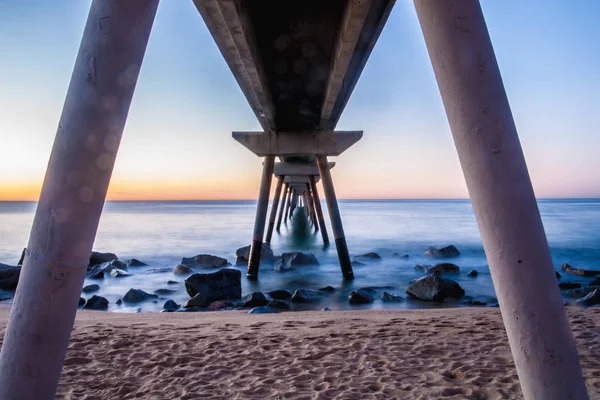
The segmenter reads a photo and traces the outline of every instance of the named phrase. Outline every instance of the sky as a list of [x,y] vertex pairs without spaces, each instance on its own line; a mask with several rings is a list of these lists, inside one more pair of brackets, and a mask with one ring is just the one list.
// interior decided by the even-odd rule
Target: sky
[[[191,0],[161,0],[120,147],[108,195],[108,200],[167,199],[255,199],[258,192],[262,160],[231,139],[231,131],[260,130],[259,124]],[[482,0],[482,5],[513,112],[537,197],[600,197],[600,47],[597,40],[600,36],[600,2],[596,0]],[[413,4],[411,0],[397,0],[396,4],[336,129],[365,131],[362,140],[339,157],[332,173],[338,197],[346,199],[375,198],[467,198],[468,194]],[[37,200],[91,0],[0,0],[0,200]]]

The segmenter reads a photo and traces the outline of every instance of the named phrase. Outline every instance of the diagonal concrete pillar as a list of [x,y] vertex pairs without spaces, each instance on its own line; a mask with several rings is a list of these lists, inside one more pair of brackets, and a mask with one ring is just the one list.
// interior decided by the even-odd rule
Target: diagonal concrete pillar
[[329,244],[329,240],[324,218],[323,214],[320,200],[315,180],[314,176],[309,176],[310,181],[311,191],[313,195],[314,199],[314,205],[318,220],[318,224],[321,231],[323,241],[325,245]]
[[279,232],[284,212],[285,207],[286,208],[288,196],[289,196],[289,185],[285,183],[284,196],[281,200],[281,204],[279,208],[279,213],[277,221],[276,230]]
[[317,161],[328,208],[340,264],[344,279],[349,280],[354,279],[354,276],[344,232],[336,196],[330,171],[327,167],[327,156],[317,156]]
[[57,388],[81,291],[115,159],[159,1],[155,0],[139,0],[117,1],[93,0],[65,102],[36,213],[0,357],[0,399],[53,399]]
[[277,184],[271,210],[267,232],[265,242],[270,244],[275,223],[276,216],[282,189],[284,177],[280,175],[277,180]]
[[503,319],[525,399],[555,400],[588,398],[574,341],[556,280],[551,256],[517,132],[481,8],[478,0],[415,0],[416,8],[467,184],[502,313]]
[[257,279],[258,277],[262,246],[267,213],[271,182],[273,174],[274,162],[275,156],[266,156],[264,162],[257,204],[257,209],[253,234],[253,239],[251,244],[248,262],[247,277],[250,279]]
[[306,183],[306,189],[308,201],[309,215],[312,223],[316,230],[318,231],[318,224],[314,208],[314,200],[312,194],[311,188],[310,187],[310,183]]

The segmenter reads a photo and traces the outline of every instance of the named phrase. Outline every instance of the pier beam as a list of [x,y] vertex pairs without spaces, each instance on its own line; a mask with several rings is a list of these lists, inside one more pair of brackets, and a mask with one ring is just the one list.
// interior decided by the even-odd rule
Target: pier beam
[[340,265],[344,279],[349,280],[354,279],[354,276],[351,263],[343,227],[336,196],[330,171],[327,167],[327,156],[317,156],[316,158],[321,178],[329,213]]
[[415,0],[415,5],[464,174],[482,239],[523,393],[525,399],[588,399],[576,348],[557,284],[551,256],[517,132],[479,1],[475,0]]
[[55,396],[92,248],[117,152],[158,5],[159,0],[141,0],[117,1],[94,0],[91,6],[68,90],[35,216],[27,249],[0,356],[0,399],[51,399]]
[[281,194],[283,184],[284,176],[278,176],[274,199],[273,200],[269,220],[269,224],[267,229],[267,233],[265,241],[266,243],[270,244],[277,214],[277,211]]
[[312,194],[313,192],[315,210],[317,215],[319,227],[321,231],[322,238],[325,245],[329,244],[329,240],[322,209],[320,200],[315,180],[313,176],[309,176],[310,183]]
[[279,207],[279,214],[277,220],[276,230],[279,232],[285,207],[286,207],[288,197],[289,193],[289,185],[285,184],[284,192],[284,196],[281,200],[281,203]]
[[256,215],[252,241],[249,254],[247,273],[247,278],[252,279],[257,279],[258,277],[262,246],[267,213],[268,209],[268,205],[275,158],[274,156],[265,156],[258,198]]

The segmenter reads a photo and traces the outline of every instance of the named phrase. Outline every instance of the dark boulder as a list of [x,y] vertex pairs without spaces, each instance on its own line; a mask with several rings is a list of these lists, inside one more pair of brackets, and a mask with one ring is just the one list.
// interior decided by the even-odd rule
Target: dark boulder
[[577,303],[586,306],[591,306],[595,305],[600,304],[600,290],[596,289],[584,297],[577,300]]
[[94,266],[100,264],[106,263],[112,261],[117,261],[118,257],[114,254],[112,253],[108,253],[92,252],[90,256],[89,263],[89,267]]
[[318,290],[325,293],[331,293],[335,291],[336,289],[334,287],[330,286],[325,286],[327,287],[319,288]]
[[207,299],[206,295],[202,293],[198,293],[190,299],[185,303],[183,307],[186,308],[199,307],[203,307],[207,306],[209,302]]
[[241,302],[237,300],[220,300],[218,301],[212,302],[208,305],[208,309],[214,311],[229,309],[233,309],[233,308],[241,306]]
[[190,296],[194,296],[198,293],[204,294],[207,298],[208,303],[220,300],[241,299],[241,271],[234,269],[226,268],[212,273],[196,273],[192,275],[185,280],[185,286],[187,291]]
[[105,298],[100,296],[94,295],[92,297],[88,299],[83,307],[83,308],[87,309],[98,310],[106,310],[108,307],[109,301]]
[[393,253],[392,257],[394,258],[409,259],[409,254],[405,254],[401,255],[399,253],[395,252],[396,253]]
[[21,267],[17,266],[11,266],[3,264],[0,264],[0,289],[3,290],[12,291],[16,289],[20,275]]
[[185,275],[192,274],[193,272],[193,270],[187,266],[180,264],[173,268],[173,273],[177,275]]
[[457,265],[450,263],[441,263],[434,266],[422,265],[418,265],[415,267],[417,270],[421,270],[425,272],[430,274],[434,274],[438,272],[441,274],[446,273],[459,273],[460,269]]
[[119,278],[132,276],[133,275],[125,271],[120,269],[115,268],[110,271],[110,274],[112,277]]
[[431,247],[427,249],[424,253],[424,255],[436,258],[449,258],[461,256],[459,251],[454,245],[450,245],[445,247],[439,248],[435,248]]
[[600,278],[596,278],[596,279],[588,284],[588,286],[600,286]]
[[167,281],[167,284],[171,285],[175,284],[179,284],[179,282],[171,280]]
[[242,298],[243,304],[243,306],[247,308],[251,308],[263,306],[266,306],[269,302],[265,296],[262,292],[254,292]]
[[467,276],[470,277],[477,277],[479,275],[478,271],[474,270],[471,270],[471,272],[470,270],[468,274],[467,272]]
[[84,298],[80,297],[78,305],[80,307],[84,305],[85,305],[86,301]]
[[225,267],[231,264],[225,259],[217,256],[205,254],[201,254],[193,257],[185,258],[187,257],[182,258],[180,265],[184,265],[191,268],[209,269],[210,268],[220,268]]
[[[235,265],[247,265],[250,251],[250,246],[246,246],[236,250],[235,257]],[[272,264],[275,258],[272,249],[268,243],[263,243],[261,249],[261,257],[260,259],[261,263],[265,263]]]
[[122,299],[118,299],[115,303],[117,305],[121,305],[123,303]]
[[402,302],[404,299],[402,297],[392,294],[388,292],[384,292],[382,296],[382,301],[387,302]]
[[447,298],[459,299],[464,296],[465,293],[458,283],[452,280],[434,276],[427,276],[422,278],[412,281],[406,291],[406,293],[421,300],[442,302]]
[[148,269],[144,271],[146,274],[163,273],[173,272],[173,269],[172,269],[168,267],[164,267],[160,268],[154,268]]
[[164,310],[168,312],[172,312],[177,311],[180,307],[181,306],[174,301],[172,300],[167,300],[163,306],[163,310]]
[[363,289],[359,289],[355,291],[350,292],[349,299],[350,304],[368,304],[373,302],[374,298],[371,291]]
[[291,298],[292,297],[291,293],[285,290],[277,290],[266,293],[273,299],[280,300],[286,300]]
[[158,298],[158,295],[148,293],[140,289],[130,289],[123,298],[123,301],[129,303],[136,303],[144,301],[149,299]]
[[568,290],[564,293],[565,297],[572,299],[579,299],[584,297],[595,290],[599,288],[595,286],[588,286],[586,287],[579,288],[575,289],[572,289]]
[[89,277],[89,279],[96,280],[104,279],[104,273],[103,271],[99,271],[95,273],[92,273]]
[[380,261],[382,258],[379,254],[372,252],[364,254],[355,256],[353,259],[353,262],[367,262]]
[[177,292],[177,290],[175,289],[166,289],[162,288],[154,291],[155,294],[160,295],[170,295]]
[[89,293],[97,291],[100,289],[100,286],[96,284],[90,284],[92,285],[88,285],[82,288],[82,292],[85,293]]
[[575,282],[560,282],[558,285],[560,289],[577,289],[582,287],[581,283]]
[[332,311],[329,307],[325,307],[321,309],[321,311],[328,312],[328,311]]
[[277,309],[266,306],[259,306],[261,307],[256,307],[252,309],[247,313],[249,314],[264,314],[279,313],[281,312]]
[[289,253],[284,253],[280,256],[276,256],[274,263],[274,270],[279,271],[285,271],[290,270],[294,267],[310,265],[320,265],[314,254],[307,254],[299,252],[291,252]]
[[297,303],[306,303],[317,302],[321,300],[324,296],[325,292],[319,290],[311,289],[297,289],[292,296],[291,301]]
[[88,273],[95,274],[101,271],[110,274],[112,270],[117,269],[127,271],[127,266],[123,262],[116,260],[111,261],[96,265],[88,268]]
[[284,310],[289,310],[290,308],[290,306],[288,302],[281,300],[272,300],[268,302],[267,306],[275,309]]
[[127,260],[124,262],[127,267],[140,267],[149,265],[134,258],[133,259]]
[[0,301],[8,300],[12,298],[12,296],[11,292],[6,291],[2,290],[0,290]]
[[483,306],[487,306],[487,303],[479,300],[472,299],[468,299],[464,301],[463,302],[464,305],[473,306],[479,306],[477,307]]
[[562,265],[562,269],[566,272],[572,274],[580,276],[588,276],[588,277],[600,275],[600,270],[588,270],[580,269],[573,267],[566,263]]

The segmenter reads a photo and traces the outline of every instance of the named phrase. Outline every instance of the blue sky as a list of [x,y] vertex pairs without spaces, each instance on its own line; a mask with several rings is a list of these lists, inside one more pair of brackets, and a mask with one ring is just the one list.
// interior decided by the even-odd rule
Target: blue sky
[[[231,139],[231,131],[260,129],[253,114],[191,0],[162,0],[145,58],[113,176],[109,199],[163,198],[255,198],[258,188],[262,161]],[[600,2],[593,0],[481,0],[537,195],[541,197],[600,197],[600,99],[600,47],[597,42],[600,37]],[[338,158],[333,174],[339,198],[454,198],[468,195],[412,1],[398,0],[337,128],[366,132],[359,143]],[[35,199],[42,181],[89,7],[90,0],[0,0],[0,199]]]

